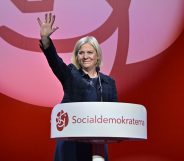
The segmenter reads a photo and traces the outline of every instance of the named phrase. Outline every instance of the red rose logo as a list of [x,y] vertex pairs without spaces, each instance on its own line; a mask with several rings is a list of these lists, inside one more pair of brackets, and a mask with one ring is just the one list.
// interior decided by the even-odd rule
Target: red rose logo
[[58,131],[62,131],[64,128],[65,127],[67,126],[69,121],[68,116],[67,112],[66,114],[62,109],[57,115],[56,122],[57,129]]

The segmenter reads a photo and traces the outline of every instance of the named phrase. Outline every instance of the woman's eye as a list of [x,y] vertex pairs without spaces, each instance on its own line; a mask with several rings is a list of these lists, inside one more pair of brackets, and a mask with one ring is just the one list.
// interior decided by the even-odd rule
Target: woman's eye
[[89,54],[93,54],[93,52],[91,51],[86,52]]
[[80,51],[77,53],[80,55],[84,54],[84,52]]
[[93,51],[89,51],[85,52],[83,51],[79,51],[78,54],[81,55],[88,54],[86,55],[91,55],[95,52]]

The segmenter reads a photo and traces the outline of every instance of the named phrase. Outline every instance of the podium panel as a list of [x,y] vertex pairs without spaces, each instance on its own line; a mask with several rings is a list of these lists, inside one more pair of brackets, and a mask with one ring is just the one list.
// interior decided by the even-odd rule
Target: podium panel
[[73,140],[95,142],[117,142],[122,140],[131,139],[147,139],[147,113],[145,107],[141,105],[137,104],[126,103],[110,102],[79,102],[75,103],[64,103],[56,105],[53,109],[51,115],[51,138],[59,138],[65,140]]

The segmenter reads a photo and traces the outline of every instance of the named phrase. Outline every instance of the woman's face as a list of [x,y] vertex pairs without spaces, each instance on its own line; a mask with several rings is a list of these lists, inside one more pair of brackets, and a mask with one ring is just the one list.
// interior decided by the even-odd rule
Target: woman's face
[[95,70],[96,68],[97,61],[98,57],[96,51],[91,44],[87,43],[83,45],[82,45],[77,55],[77,58],[79,63],[82,68],[83,69],[88,71],[91,70]]

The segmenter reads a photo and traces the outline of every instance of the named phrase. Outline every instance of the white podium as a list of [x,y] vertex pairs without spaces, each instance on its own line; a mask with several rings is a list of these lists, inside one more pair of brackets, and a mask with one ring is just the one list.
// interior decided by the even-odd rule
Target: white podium
[[53,109],[51,115],[51,138],[59,138],[63,140],[73,140],[96,143],[104,143],[119,142],[123,140],[136,139],[147,139],[147,113],[145,107],[141,105],[137,104],[124,103],[110,102],[78,102],[76,103],[64,103],[56,105]]

